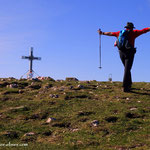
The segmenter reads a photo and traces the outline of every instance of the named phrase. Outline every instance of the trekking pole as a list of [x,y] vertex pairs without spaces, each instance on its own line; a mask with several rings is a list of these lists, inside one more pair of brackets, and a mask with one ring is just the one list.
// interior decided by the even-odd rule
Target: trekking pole
[[[101,34],[99,34],[99,68],[102,69],[101,62]],[[98,30],[101,31],[101,29]]]

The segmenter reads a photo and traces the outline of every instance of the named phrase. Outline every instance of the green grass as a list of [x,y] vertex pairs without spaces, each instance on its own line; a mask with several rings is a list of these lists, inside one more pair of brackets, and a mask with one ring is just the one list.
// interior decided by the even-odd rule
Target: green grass
[[[17,149],[56,150],[108,150],[126,150],[130,149],[137,150],[150,150],[150,83],[141,82],[137,83],[133,83],[133,88],[131,93],[126,93],[122,92],[122,82],[103,82],[91,81],[87,82],[77,81],[63,81],[57,82],[53,80],[36,81],[18,80],[13,79],[11,80],[5,79],[5,81],[1,81],[0,84],[0,149]],[[28,144],[28,146],[2,146],[1,144],[8,144],[9,142],[13,144]],[[18,88],[9,88],[8,85],[13,83],[17,84]],[[98,120],[99,123],[96,127],[92,125],[92,120]],[[49,117],[56,118],[47,124],[46,122]],[[34,134],[29,136],[25,136],[25,133],[33,132]],[[79,85],[83,85],[80,89]]]

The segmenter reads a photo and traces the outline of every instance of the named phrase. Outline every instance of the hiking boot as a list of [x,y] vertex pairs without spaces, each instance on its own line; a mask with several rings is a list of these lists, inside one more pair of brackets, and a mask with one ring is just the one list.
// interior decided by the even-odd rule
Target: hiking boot
[[129,85],[128,88],[131,89],[131,85]]
[[123,90],[123,92],[130,92],[130,88],[128,87],[124,87]]

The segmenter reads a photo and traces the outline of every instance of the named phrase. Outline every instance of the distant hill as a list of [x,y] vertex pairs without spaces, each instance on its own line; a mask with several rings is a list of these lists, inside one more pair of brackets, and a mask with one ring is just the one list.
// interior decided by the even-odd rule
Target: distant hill
[[87,81],[79,81],[75,78],[66,78],[66,80],[55,80],[51,78],[44,78],[28,80],[24,79],[19,80],[12,78],[5,79],[0,79],[0,149],[15,149],[56,150],[85,150],[143,150],[150,150],[150,83],[138,82],[140,83],[133,83],[133,88],[131,93],[126,93],[122,92],[122,82],[109,82]]

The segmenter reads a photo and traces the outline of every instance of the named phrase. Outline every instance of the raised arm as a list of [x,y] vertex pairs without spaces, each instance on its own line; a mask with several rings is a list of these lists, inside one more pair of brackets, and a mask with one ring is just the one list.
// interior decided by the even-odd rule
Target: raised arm
[[113,32],[102,32],[99,28],[98,32],[99,34],[104,35],[111,36],[115,36],[111,33]]
[[146,27],[148,28],[144,28],[140,30],[133,30],[135,33],[135,37],[137,37],[141,35],[150,31],[150,27]]

